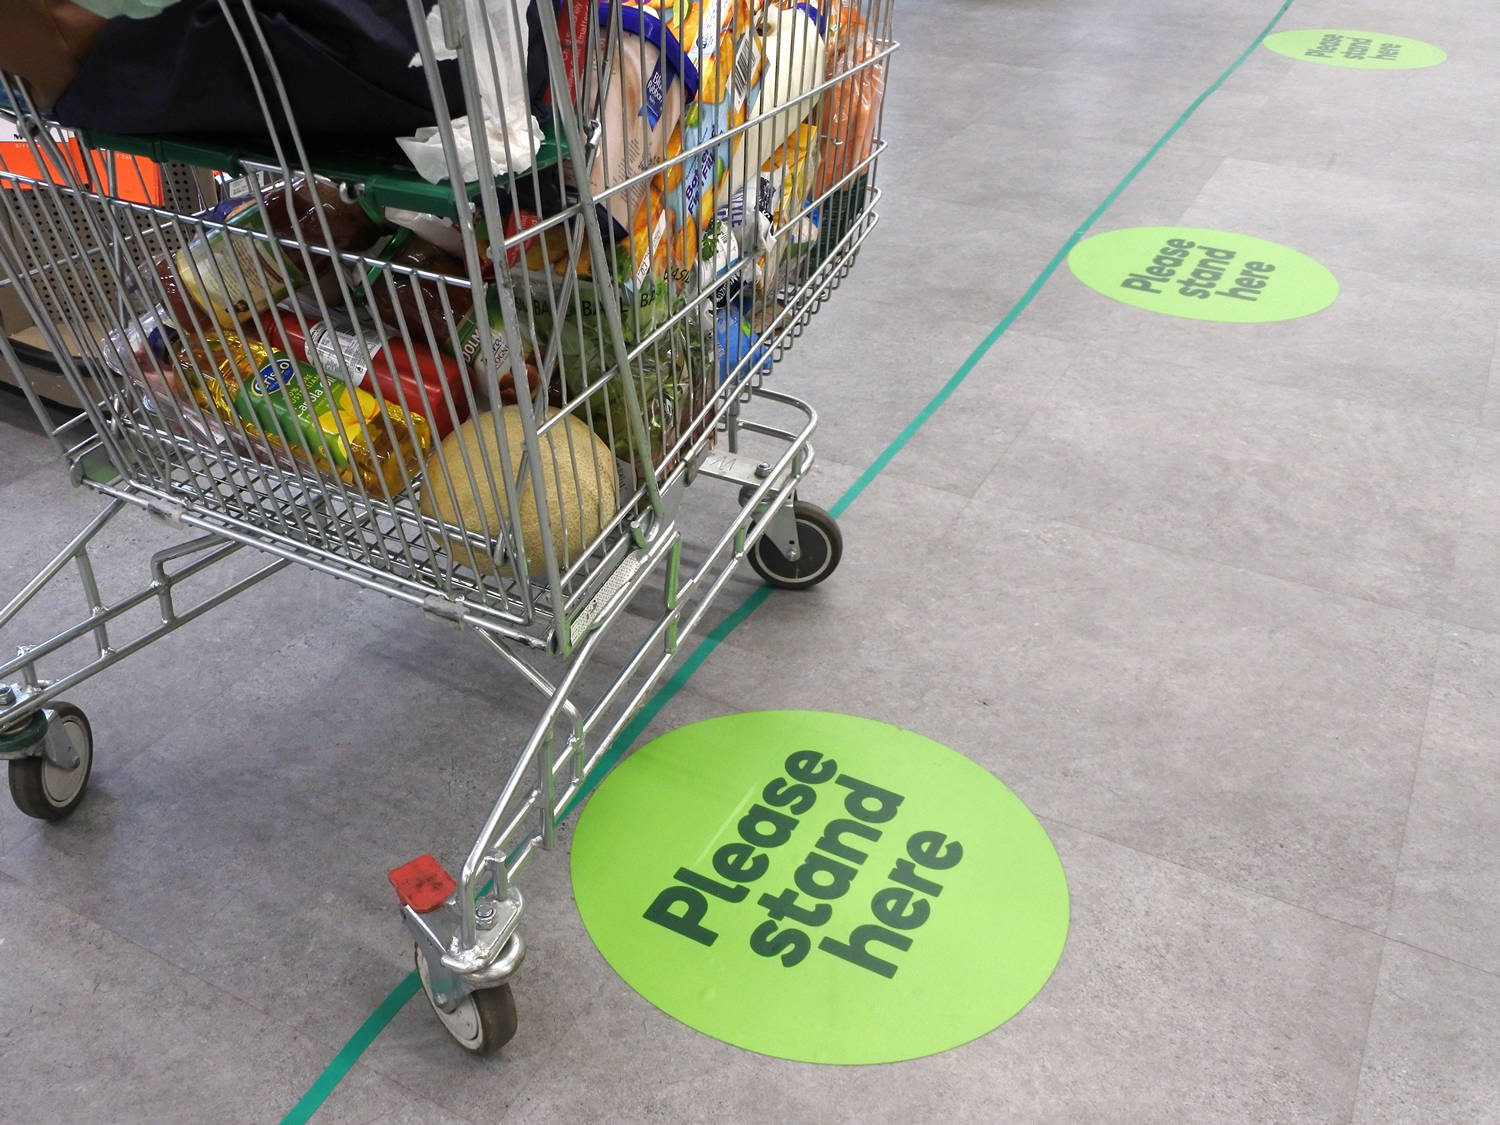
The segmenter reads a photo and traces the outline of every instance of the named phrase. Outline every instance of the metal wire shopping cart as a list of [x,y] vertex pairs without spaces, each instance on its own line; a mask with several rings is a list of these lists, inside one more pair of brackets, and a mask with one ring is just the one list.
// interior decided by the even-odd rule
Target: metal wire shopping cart
[[[558,822],[744,557],[773,585],[811,587],[838,566],[842,539],[831,515],[796,496],[811,463],[815,410],[764,379],[849,271],[876,218],[880,99],[891,42],[891,0],[835,0],[823,7],[730,0],[439,3],[408,0],[409,30],[435,117],[425,151],[444,179],[421,178],[390,147],[313,133],[254,0],[210,0],[238,45],[223,67],[250,82],[265,126],[258,135],[145,137],[62,127],[12,80],[8,115],[20,140],[0,147],[0,349],[77,484],[103,495],[105,506],[0,612],[7,634],[43,589],[77,574],[87,613],[0,665],[0,743],[16,805],[33,817],[61,819],[82,800],[94,757],[89,721],[62,694],[292,562],[350,581],[476,631],[546,702],[456,880],[427,856],[392,872],[423,986],[443,1024],[467,1050],[493,1051],[517,1029],[508,980],[522,961],[520,870],[557,839]],[[143,509],[191,535],[153,558],[143,586],[125,598],[102,597],[89,547],[126,509]],[[641,603],[653,607],[602,691],[583,677],[598,647]],[[714,481],[726,514],[705,543],[686,543],[680,514]],[[58,425],[33,373],[47,366],[85,410]],[[248,546],[262,554],[198,599],[181,594]],[[531,86],[521,118],[494,100],[523,74]]]

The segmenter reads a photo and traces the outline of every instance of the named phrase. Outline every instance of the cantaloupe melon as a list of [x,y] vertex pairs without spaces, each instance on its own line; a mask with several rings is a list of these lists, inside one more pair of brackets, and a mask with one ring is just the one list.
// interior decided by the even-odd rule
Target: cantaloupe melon
[[[514,480],[525,449],[520,407],[511,404],[498,413],[503,428],[507,458],[501,458],[494,412],[483,412],[463,423],[442,442],[439,459],[429,462],[421,502],[422,512],[499,542],[499,527],[506,518],[506,498],[498,474],[492,487],[487,475],[507,471]],[[560,569],[576,559],[617,512],[616,467],[612,453],[587,424],[571,415],[541,436],[539,466],[552,537]],[[534,485],[538,465],[530,464],[516,487],[527,568],[533,576],[546,573]],[[489,571],[494,563],[462,540],[452,539],[448,548],[457,561]],[[512,569],[502,558],[502,574],[510,574]]]

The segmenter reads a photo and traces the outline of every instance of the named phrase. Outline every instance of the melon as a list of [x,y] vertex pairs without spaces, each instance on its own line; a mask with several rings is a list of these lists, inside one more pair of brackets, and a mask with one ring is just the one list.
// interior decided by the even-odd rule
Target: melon
[[[612,453],[587,424],[571,414],[539,437],[540,456],[517,481],[517,472],[525,449],[521,408],[510,404],[498,412],[484,411],[460,425],[442,442],[439,459],[429,461],[421,503],[423,513],[490,539],[494,549],[500,549],[499,527],[507,521],[519,526],[528,569],[533,576],[545,574],[545,560],[535,492],[536,473],[540,471],[548,522],[560,569],[577,559],[618,511],[616,466]],[[484,571],[494,570],[494,562],[463,540],[450,539],[447,546],[455,559]],[[492,484],[489,476],[506,470],[517,483],[518,521],[509,521],[503,486],[497,475]],[[505,435],[505,458],[501,454],[497,425]],[[500,573],[510,575],[512,568],[505,564]]]

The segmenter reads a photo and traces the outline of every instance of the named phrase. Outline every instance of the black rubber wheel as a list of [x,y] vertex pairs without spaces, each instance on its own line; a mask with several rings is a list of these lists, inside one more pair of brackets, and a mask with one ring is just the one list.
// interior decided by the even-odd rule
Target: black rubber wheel
[[433,1003],[426,960],[420,948],[414,947],[415,964],[423,990],[440,1022],[457,1044],[472,1054],[480,1056],[493,1054],[515,1037],[518,1029],[518,1017],[511,986],[507,983],[469,993],[452,1013],[444,1012]]
[[79,759],[78,765],[70,770],[62,770],[44,757],[36,756],[9,760],[8,775],[11,797],[19,810],[32,818],[53,821],[63,819],[73,812],[83,799],[92,768],[93,748],[91,728],[82,710],[68,703],[56,703],[48,709],[52,716],[49,722],[62,724]]
[[843,550],[842,536],[835,518],[820,506],[795,498],[793,509],[801,557],[794,562],[788,559],[775,543],[765,536],[757,540],[748,555],[751,566],[766,583],[779,588],[798,590],[810,588],[827,578],[838,566]]

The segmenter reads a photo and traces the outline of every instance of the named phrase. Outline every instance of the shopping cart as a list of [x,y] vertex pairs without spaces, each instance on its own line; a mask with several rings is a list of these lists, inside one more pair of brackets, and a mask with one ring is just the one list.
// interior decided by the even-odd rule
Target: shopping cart
[[[294,562],[474,630],[545,703],[456,879],[428,855],[391,872],[422,984],[443,1025],[469,1051],[493,1051],[517,1030],[509,979],[522,961],[520,872],[558,827],[744,557],[772,585],[806,589],[832,573],[843,549],[834,518],[796,493],[812,462],[813,407],[764,381],[848,272],[876,220],[880,95],[890,53],[891,0],[837,0],[824,8],[724,0],[642,3],[407,3],[436,124],[426,148],[447,179],[425,180],[386,145],[333,141],[300,127],[300,108],[252,0],[218,0],[242,56],[222,61],[253,83],[264,133],[224,139],[121,135],[61,127],[10,81],[14,142],[0,148],[0,351],[77,484],[105,496],[105,506],[0,611],[7,631],[53,582],[81,581],[86,613],[0,666],[0,747],[17,807],[34,818],[62,819],[83,799],[94,756],[86,715],[60,698],[78,684]],[[189,535],[152,558],[144,585],[124,598],[101,595],[90,546],[125,509],[143,509]],[[726,513],[705,542],[684,542],[684,500],[709,491]],[[627,618],[635,633],[602,688],[583,672]],[[45,367],[84,411],[58,424],[34,373]],[[522,124],[494,99],[523,73],[533,80]],[[259,562],[230,567],[246,546]]]

